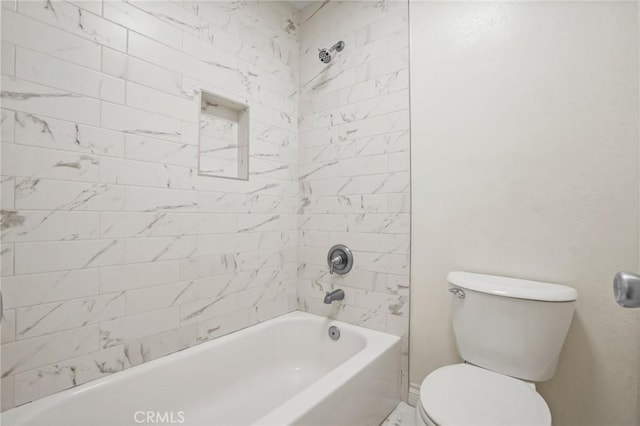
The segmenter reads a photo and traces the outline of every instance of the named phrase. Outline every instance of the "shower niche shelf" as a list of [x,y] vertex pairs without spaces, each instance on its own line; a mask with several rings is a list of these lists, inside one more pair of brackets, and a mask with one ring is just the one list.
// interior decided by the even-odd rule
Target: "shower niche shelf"
[[244,180],[248,180],[249,168],[249,106],[211,93],[201,90],[200,95],[198,157],[198,175]]

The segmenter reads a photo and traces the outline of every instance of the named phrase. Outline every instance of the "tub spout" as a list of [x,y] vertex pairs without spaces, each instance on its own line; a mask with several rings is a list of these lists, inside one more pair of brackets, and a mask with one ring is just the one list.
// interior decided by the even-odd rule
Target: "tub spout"
[[326,304],[330,304],[334,301],[344,300],[345,295],[344,291],[341,289],[337,289],[330,292],[327,292],[324,298],[324,303]]

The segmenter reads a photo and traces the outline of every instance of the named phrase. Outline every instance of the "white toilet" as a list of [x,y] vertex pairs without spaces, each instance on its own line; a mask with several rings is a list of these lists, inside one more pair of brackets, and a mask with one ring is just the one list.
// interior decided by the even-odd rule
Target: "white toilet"
[[546,403],[536,390],[533,382],[546,381],[554,376],[561,349],[572,319],[577,292],[569,286],[463,272],[450,272],[447,278],[452,296],[452,320],[458,351],[465,363],[445,366],[430,373],[422,383],[416,407],[416,424],[432,426],[483,425],[500,426],[551,425],[551,413]]

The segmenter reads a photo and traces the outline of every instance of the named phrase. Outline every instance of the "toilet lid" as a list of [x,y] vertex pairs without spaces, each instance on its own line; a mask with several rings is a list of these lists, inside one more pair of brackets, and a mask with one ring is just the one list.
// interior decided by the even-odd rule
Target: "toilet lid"
[[525,426],[534,425],[551,425],[551,417],[549,409],[542,397],[527,383],[504,375],[467,364],[457,364],[443,367],[434,371],[423,381],[420,391],[420,399],[425,412],[435,423],[442,426],[457,425]]

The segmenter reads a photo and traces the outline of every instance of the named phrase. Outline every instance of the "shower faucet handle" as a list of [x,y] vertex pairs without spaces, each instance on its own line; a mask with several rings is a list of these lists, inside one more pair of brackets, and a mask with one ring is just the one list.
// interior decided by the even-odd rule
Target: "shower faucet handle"
[[336,266],[338,266],[344,263],[344,257],[339,254],[338,254],[330,260],[329,264],[330,270],[330,274],[333,274]]
[[330,274],[336,273],[339,274],[344,274],[348,273],[351,269],[353,265],[353,255],[350,249],[346,246],[342,244],[338,244],[331,247],[327,255],[327,262],[329,266],[329,270]]

